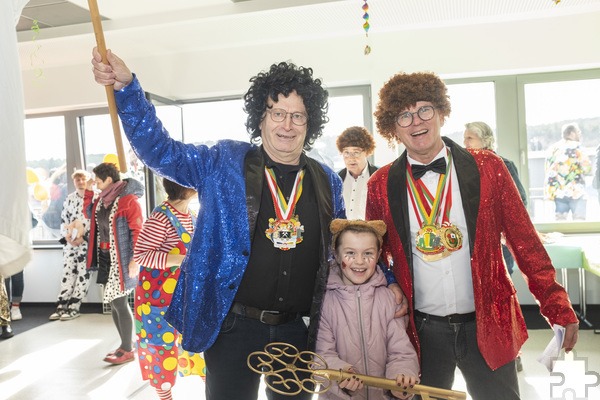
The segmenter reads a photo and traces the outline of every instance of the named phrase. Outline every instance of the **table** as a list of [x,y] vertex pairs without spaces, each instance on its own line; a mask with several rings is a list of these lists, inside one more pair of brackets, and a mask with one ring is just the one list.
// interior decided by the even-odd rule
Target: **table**
[[[544,244],[555,268],[561,270],[562,285],[568,290],[568,278],[567,274],[569,269],[577,269],[579,280],[579,312],[576,312],[580,320],[591,328],[592,324],[586,319],[586,281],[585,270],[600,277],[600,237],[596,235],[577,235],[572,236],[554,236],[552,241]],[[600,330],[596,329],[594,333],[600,333]]]

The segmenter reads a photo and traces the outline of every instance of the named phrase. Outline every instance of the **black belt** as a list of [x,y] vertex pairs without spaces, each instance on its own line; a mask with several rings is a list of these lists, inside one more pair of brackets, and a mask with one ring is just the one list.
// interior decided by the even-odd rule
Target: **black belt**
[[429,320],[442,322],[449,323],[463,323],[473,321],[475,320],[476,316],[475,312],[468,313],[464,314],[453,314],[445,316],[439,316],[423,313],[415,309],[414,314],[415,316],[419,316],[425,319],[429,319]]
[[269,325],[280,325],[296,319],[299,315],[299,313],[292,313],[268,310],[264,310],[244,305],[235,301],[230,310],[233,313],[243,316],[247,318],[259,320],[262,323]]

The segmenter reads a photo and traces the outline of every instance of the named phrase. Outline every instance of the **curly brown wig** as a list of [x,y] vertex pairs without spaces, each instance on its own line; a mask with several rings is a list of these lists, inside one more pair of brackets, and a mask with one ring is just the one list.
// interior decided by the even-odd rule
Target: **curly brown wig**
[[344,148],[349,147],[357,147],[362,149],[366,152],[367,156],[372,154],[375,148],[375,142],[372,136],[366,128],[359,126],[354,126],[346,129],[337,137],[336,144],[339,151],[341,154]]
[[397,74],[384,84],[379,93],[379,101],[374,115],[376,118],[376,126],[379,134],[387,140],[390,145],[394,145],[398,141],[395,133],[397,125],[396,121],[399,114],[420,101],[430,101],[439,114],[445,117],[449,115],[451,111],[451,107],[445,84],[436,74],[429,72],[419,72],[410,74],[404,73]]

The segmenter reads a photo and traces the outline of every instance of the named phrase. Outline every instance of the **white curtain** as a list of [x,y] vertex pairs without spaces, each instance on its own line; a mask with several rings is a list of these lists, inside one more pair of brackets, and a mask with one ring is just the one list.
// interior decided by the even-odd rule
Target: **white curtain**
[[29,237],[31,226],[31,218],[28,205],[24,137],[24,115],[22,81],[19,62],[16,31],[15,27],[22,10],[29,0],[0,0],[0,188],[0,274],[6,277],[22,270],[31,258],[31,249]]

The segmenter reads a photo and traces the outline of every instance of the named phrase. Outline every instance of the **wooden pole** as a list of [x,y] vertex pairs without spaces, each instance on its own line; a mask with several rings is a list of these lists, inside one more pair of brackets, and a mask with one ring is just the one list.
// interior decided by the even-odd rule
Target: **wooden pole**
[[[112,84],[105,87],[112,127],[117,151],[119,166],[121,172],[127,172],[127,165],[123,145],[118,115],[114,93],[114,88]],[[88,0],[89,8],[98,50],[102,57],[103,63],[108,63],[106,55],[107,51],[103,31],[100,14],[96,0]]]

